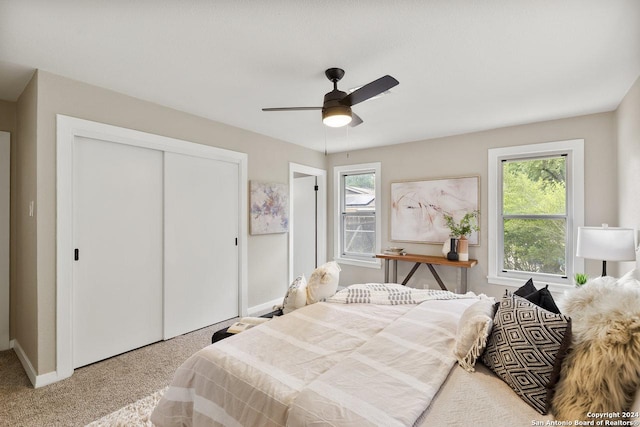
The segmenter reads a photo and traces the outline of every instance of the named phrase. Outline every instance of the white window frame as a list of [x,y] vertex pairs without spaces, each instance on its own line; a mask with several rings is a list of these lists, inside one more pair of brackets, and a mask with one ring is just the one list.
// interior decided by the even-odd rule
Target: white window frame
[[349,257],[342,254],[342,214],[344,207],[344,202],[345,198],[343,192],[342,180],[345,175],[349,175],[367,173],[375,173],[375,201],[376,205],[375,216],[375,227],[376,239],[374,252],[379,254],[381,246],[381,162],[370,163],[352,165],[338,166],[334,167],[334,219],[333,223],[334,239],[334,259],[339,263],[371,268],[381,268],[381,260],[377,258],[366,259],[359,257]]
[[[533,277],[534,282],[548,284],[551,291],[563,292],[569,286],[573,286],[573,275],[577,272],[584,272],[584,260],[575,256],[577,240],[577,228],[584,225],[584,139],[580,139],[498,148],[488,150],[488,228],[489,240],[488,263],[488,283],[518,288],[523,285],[526,280]],[[501,222],[502,202],[502,160],[508,160],[527,159],[533,157],[553,156],[566,155],[567,161],[567,244],[566,277],[546,274],[524,272],[502,271],[503,238]]]

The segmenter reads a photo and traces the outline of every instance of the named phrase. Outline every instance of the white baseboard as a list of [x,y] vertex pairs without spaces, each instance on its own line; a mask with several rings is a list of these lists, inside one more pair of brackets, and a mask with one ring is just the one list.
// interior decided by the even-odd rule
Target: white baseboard
[[51,384],[64,379],[59,377],[56,371],[55,371],[40,375],[37,374],[32,364],[24,351],[21,347],[18,341],[12,339],[11,344],[26,373],[34,388],[37,388]]
[[36,379],[37,375],[35,370],[29,359],[20,345],[16,340],[12,340],[14,341],[14,346],[13,348],[24,369],[32,384],[35,386]]
[[248,308],[248,316],[254,316],[264,314],[273,311],[273,307],[276,305],[281,305],[283,301],[283,298],[279,298],[268,302]]

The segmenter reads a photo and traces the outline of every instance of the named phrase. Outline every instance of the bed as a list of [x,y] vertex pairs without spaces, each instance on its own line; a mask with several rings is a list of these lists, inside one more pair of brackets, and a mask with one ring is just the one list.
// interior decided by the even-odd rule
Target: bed
[[344,290],[326,302],[311,304],[207,347],[195,354],[178,369],[171,384],[150,418],[157,426],[208,425],[243,426],[358,426],[513,425],[532,425],[533,421],[546,421],[554,418],[539,413],[519,398],[508,385],[479,363],[475,372],[468,372],[457,366],[453,352],[459,320],[467,308],[480,300],[475,294],[459,295],[444,291],[415,291],[411,298],[395,296],[382,301],[353,298],[347,302]]

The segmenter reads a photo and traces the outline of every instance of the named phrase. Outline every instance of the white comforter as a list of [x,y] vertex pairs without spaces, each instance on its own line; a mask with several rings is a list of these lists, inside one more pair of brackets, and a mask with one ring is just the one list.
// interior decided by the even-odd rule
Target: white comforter
[[387,305],[319,303],[308,306],[219,342],[196,353],[179,368],[170,386],[152,415],[152,420],[157,426],[200,425],[251,426],[303,426],[307,425],[362,426],[372,425],[391,426],[411,426],[425,409],[447,376],[455,361],[452,352],[458,320],[465,308],[477,300],[468,297],[448,300],[428,300],[420,304]]

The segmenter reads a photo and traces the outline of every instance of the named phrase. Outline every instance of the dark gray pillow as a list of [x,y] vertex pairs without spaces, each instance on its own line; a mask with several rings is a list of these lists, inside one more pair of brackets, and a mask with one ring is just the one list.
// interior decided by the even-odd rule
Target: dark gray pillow
[[537,291],[536,287],[534,285],[532,278],[530,278],[526,283],[513,293],[515,295],[519,296],[524,297]]
[[502,299],[494,320],[493,330],[482,358],[483,363],[504,381],[527,403],[542,414],[546,414],[549,409],[555,386],[558,380],[562,361],[567,352],[571,339],[571,319],[561,314],[554,314],[518,296],[510,296]]
[[[537,290],[531,277],[526,283],[512,294],[522,297],[547,310],[560,315],[560,311],[555,303],[553,296],[548,289],[548,285],[541,289]],[[509,292],[504,296],[509,296]]]
[[555,303],[554,299],[551,293],[548,289],[548,284],[545,287],[532,293],[525,296],[524,298],[533,303],[553,313],[560,314],[560,311]]

